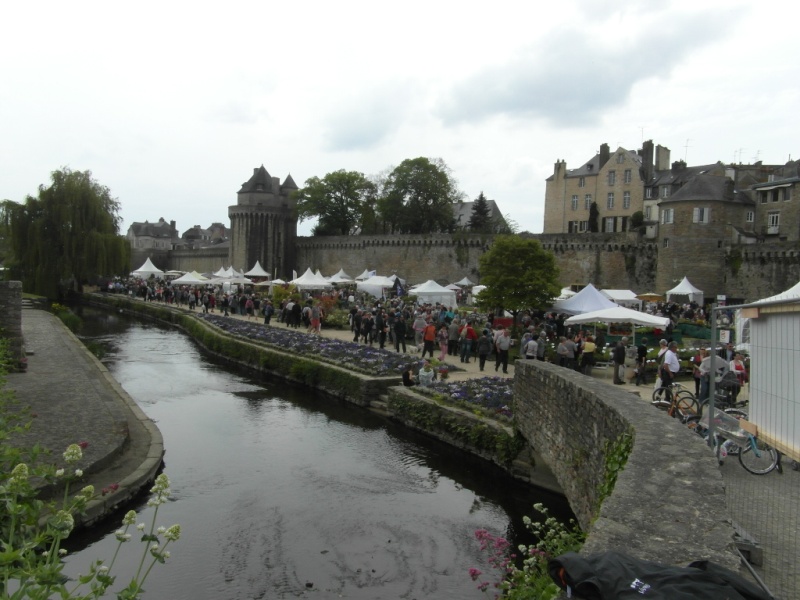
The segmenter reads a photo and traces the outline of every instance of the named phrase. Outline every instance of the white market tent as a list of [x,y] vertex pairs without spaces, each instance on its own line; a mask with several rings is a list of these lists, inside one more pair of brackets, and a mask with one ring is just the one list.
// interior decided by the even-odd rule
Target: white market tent
[[455,292],[439,284],[433,280],[429,280],[424,283],[410,288],[409,293],[417,296],[419,304],[423,304],[427,303],[434,304],[438,303],[447,306],[456,306],[456,296]]
[[213,273],[214,278],[215,277],[225,277],[226,275],[226,269],[222,266],[217,272]]
[[702,305],[703,301],[703,291],[695,287],[689,282],[688,277],[684,277],[680,283],[674,288],[666,292],[667,301],[681,301],[683,296],[688,297],[688,302],[696,302]]
[[[658,327],[664,329],[669,325],[670,319],[666,317],[659,317],[620,306],[613,307],[589,312],[573,316],[565,320],[565,324],[584,324],[601,322],[606,323],[632,323],[630,324],[650,327]],[[633,338],[635,344],[635,326]]]
[[473,286],[476,284],[467,277],[465,276],[464,278],[457,282],[455,282],[455,285],[462,286],[467,286],[465,287]]
[[310,266],[303,275],[289,282],[302,290],[305,289],[322,289],[331,287],[331,284],[323,277],[312,272]]
[[376,272],[365,269],[360,275],[355,278],[356,281],[364,281],[368,279],[373,276],[375,276]]
[[455,291],[461,291],[461,287],[456,284],[448,284],[446,287],[445,285],[446,289],[447,289]]
[[148,257],[143,265],[138,269],[132,271],[133,274],[144,278],[148,278],[152,275],[164,275],[164,272],[153,265],[149,257]]
[[568,299],[556,302],[552,308],[556,311],[576,315],[604,309],[617,307],[618,305],[601,293],[590,283],[579,292]]
[[375,275],[363,281],[357,281],[357,289],[377,298],[384,296],[384,290],[394,288],[394,280],[393,278]]
[[210,280],[207,279],[195,271],[182,275],[182,276],[172,280],[172,284],[183,285],[203,285],[209,283]]
[[253,268],[245,273],[243,274],[248,277],[269,277],[269,273],[268,273],[261,267],[260,263],[261,262],[257,260]]
[[335,274],[325,279],[327,279],[330,283],[338,283],[336,284],[345,283],[353,283],[354,279],[349,276],[341,267],[340,270]]
[[[487,286],[481,285],[475,285],[472,289],[471,301],[469,301],[470,304],[474,304],[475,299],[482,291],[486,289]],[[468,300],[470,300],[469,298],[468,296]]]
[[776,302],[788,302],[800,300],[800,282],[791,288],[785,291],[773,296],[759,300],[753,303],[753,305],[757,306],[761,304]]
[[604,289],[600,292],[606,296],[617,304],[622,306],[635,308],[640,311],[642,307],[642,300],[638,298],[634,292],[630,290]]

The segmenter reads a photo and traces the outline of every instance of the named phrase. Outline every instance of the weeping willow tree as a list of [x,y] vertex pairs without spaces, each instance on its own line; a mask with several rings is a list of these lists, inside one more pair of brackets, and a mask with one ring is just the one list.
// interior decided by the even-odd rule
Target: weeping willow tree
[[8,254],[5,265],[11,278],[22,280],[23,290],[57,299],[68,289],[80,290],[84,284],[94,281],[100,277],[130,272],[130,248],[126,239],[119,234],[119,202],[111,197],[109,189],[94,180],[90,171],[79,172],[63,168],[51,173],[51,186],[39,186],[38,197],[28,196],[23,205],[6,200],[2,205],[0,229],[8,236]]

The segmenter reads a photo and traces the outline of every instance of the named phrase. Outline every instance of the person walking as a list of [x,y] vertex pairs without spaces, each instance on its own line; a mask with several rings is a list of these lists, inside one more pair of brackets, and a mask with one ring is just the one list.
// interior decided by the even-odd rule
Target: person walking
[[502,363],[503,369],[503,373],[508,374],[508,363],[509,351],[511,344],[511,340],[508,329],[504,329],[497,339],[495,344],[496,354],[495,370],[496,372]]
[[613,362],[614,366],[613,383],[618,385],[625,384],[621,377],[624,376],[624,371],[626,351],[626,346],[628,341],[628,337],[622,337],[613,350]]
[[462,363],[469,363],[469,359],[471,354],[473,342],[477,340],[477,335],[473,328],[471,323],[468,322],[460,328],[460,342],[461,346],[460,351],[460,359]]
[[437,336],[437,340],[440,348],[440,352],[439,361],[444,361],[447,354],[449,339],[448,327],[445,323],[441,323]]
[[486,329],[478,341],[477,346],[477,350],[479,361],[479,367],[480,371],[484,371],[484,369],[487,358],[491,351],[493,344],[493,340],[490,331]]
[[432,320],[428,320],[424,329],[423,330],[423,347],[422,358],[424,358],[426,353],[429,353],[430,358],[433,358],[434,347],[437,334],[436,327]]
[[403,353],[407,353],[406,342],[406,324],[405,319],[402,313],[399,313],[396,317],[394,325],[395,350],[399,353],[402,344]]
[[646,338],[642,338],[641,342],[637,348],[636,372],[635,385],[638,386],[641,384],[647,385],[646,367],[647,365],[647,354],[648,350]]

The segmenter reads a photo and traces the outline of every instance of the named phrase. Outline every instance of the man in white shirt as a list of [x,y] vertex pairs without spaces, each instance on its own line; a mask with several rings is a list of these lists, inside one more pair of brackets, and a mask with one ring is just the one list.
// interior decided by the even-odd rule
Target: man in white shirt
[[662,385],[667,386],[671,384],[680,370],[680,363],[677,356],[677,342],[672,341],[668,345],[668,349],[664,355],[664,359],[661,370]]

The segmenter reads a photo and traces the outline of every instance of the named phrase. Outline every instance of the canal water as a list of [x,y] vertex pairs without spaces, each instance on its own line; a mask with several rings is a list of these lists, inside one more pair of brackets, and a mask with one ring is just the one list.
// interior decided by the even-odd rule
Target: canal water
[[[117,314],[84,309],[83,341],[103,348],[105,365],[162,432],[166,448],[165,469],[172,483],[172,499],[158,510],[158,525],[181,524],[182,534],[166,564],[154,567],[145,584],[147,598],[170,599],[330,598],[375,599],[485,598],[467,574],[470,566],[490,571],[473,535],[480,527],[518,542],[529,541],[520,520],[531,513],[533,502],[543,502],[561,516],[569,512],[562,498],[518,483],[490,464],[411,431],[362,409],[278,380],[266,380],[213,361],[180,331],[129,320]],[[113,522],[85,537],[84,548],[67,558],[67,573],[86,573],[94,558],[110,559],[116,548]],[[136,572],[142,543],[127,542],[115,567],[119,588]],[[141,522],[151,522],[153,510],[143,503],[136,508]]]

